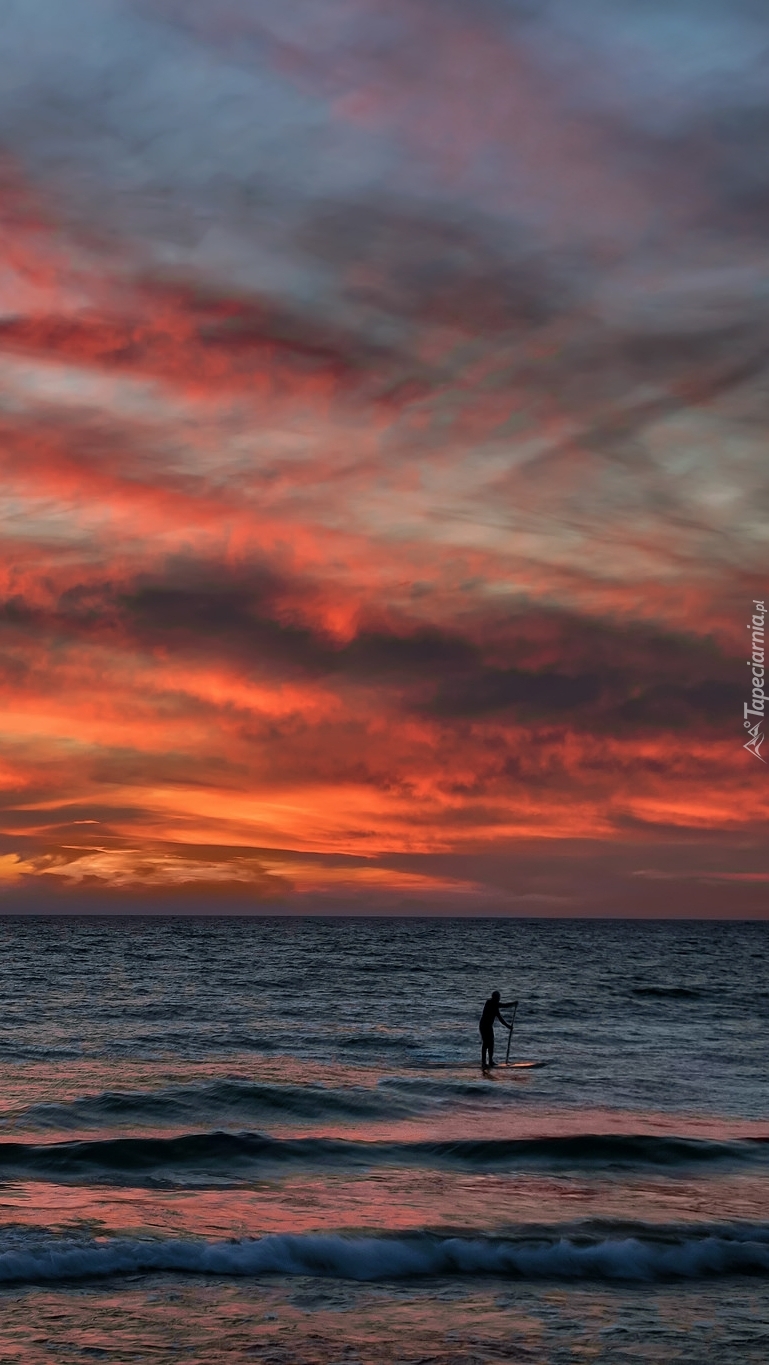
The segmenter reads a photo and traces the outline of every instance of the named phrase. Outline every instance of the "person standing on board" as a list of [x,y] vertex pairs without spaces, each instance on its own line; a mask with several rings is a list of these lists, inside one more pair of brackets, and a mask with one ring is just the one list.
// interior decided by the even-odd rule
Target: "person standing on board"
[[500,1008],[508,1008],[516,1003],[512,1001],[508,1002],[501,1002],[499,991],[495,990],[485,1003],[479,1023],[479,1027],[482,1043],[482,1057],[481,1064],[483,1072],[495,1065],[493,1060],[494,1046],[494,1033],[493,1026],[496,1019],[509,1029],[513,1026],[500,1015]]

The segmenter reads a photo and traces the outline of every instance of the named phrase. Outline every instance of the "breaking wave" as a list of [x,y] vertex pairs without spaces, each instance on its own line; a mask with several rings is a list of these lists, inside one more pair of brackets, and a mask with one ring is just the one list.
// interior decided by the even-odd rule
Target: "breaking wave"
[[271,1275],[325,1277],[363,1281],[416,1280],[431,1277],[499,1276],[508,1278],[625,1281],[693,1280],[720,1276],[769,1275],[769,1227],[658,1229],[641,1226],[628,1235],[626,1231],[600,1236],[555,1230],[510,1238],[459,1236],[442,1237],[423,1233],[406,1236],[275,1235],[253,1240],[213,1243],[190,1240],[66,1240],[49,1236],[24,1239],[0,1251],[0,1284],[87,1280],[158,1272],[255,1277]]

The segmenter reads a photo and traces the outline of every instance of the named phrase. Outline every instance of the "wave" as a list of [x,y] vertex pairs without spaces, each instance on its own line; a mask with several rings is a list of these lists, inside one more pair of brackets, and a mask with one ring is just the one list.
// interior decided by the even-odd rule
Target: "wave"
[[683,987],[674,987],[650,985],[632,988],[632,994],[639,997],[644,997],[664,999],[701,999],[703,992],[697,988]]
[[381,1032],[354,1034],[336,1040],[336,1046],[340,1051],[359,1050],[378,1052],[383,1050],[423,1052],[424,1048],[423,1043],[416,1037],[405,1034],[395,1034],[389,1035]]
[[642,1167],[677,1169],[694,1166],[764,1164],[769,1160],[769,1137],[727,1142],[644,1135],[589,1135],[527,1139],[471,1139],[427,1141],[370,1141],[317,1137],[278,1138],[259,1133],[218,1131],[163,1136],[123,1137],[67,1141],[47,1144],[0,1143],[0,1179],[42,1179],[58,1183],[110,1183],[126,1185],[164,1184],[237,1183],[258,1172],[295,1166],[347,1169],[387,1165],[418,1167],[451,1167],[481,1171],[510,1170],[529,1165],[563,1169],[632,1169]]
[[168,1086],[152,1091],[111,1090],[66,1101],[36,1103],[0,1120],[7,1129],[11,1123],[15,1130],[60,1131],[123,1127],[188,1128],[193,1125],[221,1123],[231,1125],[287,1120],[315,1124],[324,1120],[399,1119],[438,1109],[455,1100],[481,1101],[487,1105],[506,1099],[521,1101],[519,1096],[490,1091],[488,1081],[481,1078],[432,1078],[423,1075],[382,1077],[374,1087],[355,1086],[333,1087],[321,1083],[285,1084],[234,1077],[187,1085]]
[[539,1230],[511,1237],[441,1236],[422,1232],[407,1236],[273,1235],[259,1239],[213,1243],[191,1240],[16,1238],[0,1254],[0,1283],[9,1284],[73,1281],[161,1272],[240,1277],[283,1276],[327,1277],[360,1281],[418,1280],[430,1277],[495,1276],[522,1279],[637,1281],[692,1280],[721,1276],[769,1276],[769,1227],[752,1225],[735,1228],[662,1229],[645,1226],[612,1235]]
[[392,1118],[410,1113],[413,1108],[402,1099],[394,1100],[380,1091],[361,1088],[334,1089],[318,1084],[290,1085],[231,1078],[187,1086],[176,1086],[148,1092],[108,1091],[63,1102],[32,1105],[15,1116],[14,1124],[28,1128],[67,1130],[137,1124],[180,1127],[202,1119],[231,1121],[278,1118],[312,1121],[327,1119]]

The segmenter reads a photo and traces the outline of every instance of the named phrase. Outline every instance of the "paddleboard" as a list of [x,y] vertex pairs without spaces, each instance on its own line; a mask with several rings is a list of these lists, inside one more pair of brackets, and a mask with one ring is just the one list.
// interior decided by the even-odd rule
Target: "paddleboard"
[[[540,1068],[548,1065],[552,1059],[539,1059],[535,1060],[525,1060],[506,1063],[498,1061],[491,1069],[491,1073],[502,1073],[514,1069],[531,1069]],[[414,1070],[422,1070],[428,1072],[441,1070],[454,1071],[463,1071],[468,1067],[474,1071],[479,1069],[478,1062],[432,1062]]]
[[499,1075],[502,1076],[507,1072],[514,1069],[519,1070],[526,1070],[540,1068],[549,1064],[547,1059],[538,1060],[520,1061],[509,1063],[503,1063],[497,1064],[491,1068],[484,1070],[483,1074],[492,1077]]

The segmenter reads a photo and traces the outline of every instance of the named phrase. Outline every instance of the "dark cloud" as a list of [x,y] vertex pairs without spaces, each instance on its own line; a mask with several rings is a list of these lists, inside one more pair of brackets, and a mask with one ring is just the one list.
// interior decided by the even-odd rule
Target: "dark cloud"
[[613,730],[620,734],[625,727],[646,726],[667,729],[706,724],[727,728],[739,712],[744,691],[735,683],[706,679],[688,688],[671,682],[649,683],[615,667],[608,673],[523,672],[519,670],[478,668],[474,673],[439,684],[427,709],[436,718],[481,718],[515,708],[523,718],[569,716],[571,724],[582,724],[600,731]]
[[729,726],[735,715],[739,715],[745,690],[735,683],[708,679],[688,688],[671,683],[661,683],[641,691],[622,702],[616,711],[617,719],[636,725],[647,725],[673,728],[702,720],[715,725]]
[[[340,643],[322,627],[322,604],[311,585],[282,578],[263,567],[240,579],[221,565],[186,564],[173,569],[164,581],[141,581],[132,588],[103,583],[72,586],[60,595],[56,608],[44,612],[16,596],[0,606],[0,618],[14,637],[30,635],[39,641],[100,640],[117,649],[161,650],[166,658],[225,661],[253,677],[324,679],[332,685],[381,688],[394,704],[441,721],[491,718],[511,711],[523,718],[570,716],[571,723],[598,728],[719,726],[740,712],[742,692],[734,677],[734,662],[711,642],[651,628],[531,609],[511,616],[470,616],[459,630],[431,628],[403,618],[385,627],[361,621],[352,637]],[[171,782],[188,782],[194,767],[182,755],[155,753],[152,759],[102,753],[102,772],[146,772],[149,762]],[[237,766],[223,765],[218,778],[236,777]],[[207,780],[215,774],[207,761]]]
[[52,793],[44,788],[35,793],[25,789],[3,792],[2,817],[3,828],[23,830],[53,830],[64,833],[77,829],[81,838],[89,839],[109,835],[116,824],[140,822],[146,813],[140,806],[96,801],[90,802],[63,802],[59,805],[47,800],[44,808],[30,809],[27,803],[36,798],[43,802]]
[[475,675],[440,685],[429,710],[437,716],[481,716],[516,706],[531,714],[554,712],[571,712],[597,700],[601,692],[601,679],[594,675],[569,676],[558,672],[526,673],[516,669],[479,669]]
[[362,627],[349,642],[337,644],[320,627],[292,622],[290,613],[312,618],[312,602],[292,602],[290,593],[283,595],[277,581],[267,578],[261,585],[208,587],[144,587],[120,599],[130,629],[147,643],[158,643],[199,653],[221,649],[230,657],[268,673],[279,670],[285,675],[338,678],[373,684],[413,680],[463,668],[477,656],[477,647],[456,634],[433,628],[405,627],[403,632]]
[[[220,655],[260,672],[431,690],[427,710],[437,716],[483,715],[516,705],[539,712],[599,709],[628,719],[646,719],[654,711],[663,720],[666,698],[671,718],[682,709],[711,718],[724,717],[737,695],[730,659],[719,658],[712,645],[636,627],[626,628],[578,617],[524,613],[495,625],[482,617],[465,623],[463,631],[427,628],[405,620],[386,629],[361,623],[352,638],[340,644],[314,622],[313,599],[307,588],[262,571],[244,582],[233,581],[220,567],[211,566],[207,585],[145,584],[130,592],[111,592],[102,603],[103,615],[136,642],[199,656]],[[100,624],[88,592],[82,607],[77,590],[60,601],[61,620],[74,604],[73,624]],[[491,649],[501,662],[493,663],[487,657]]]
[[454,222],[446,210],[439,216],[406,201],[400,207],[385,199],[378,201],[337,203],[323,207],[308,217],[301,231],[300,244],[312,255],[342,271],[350,295],[359,305],[422,323],[455,326],[471,333],[521,332],[547,322],[572,303],[576,281],[562,264],[546,257],[534,236],[477,215],[457,214]]
[[223,651],[227,656],[265,667],[314,676],[331,670],[334,652],[311,627],[280,619],[277,608],[277,584],[266,575],[263,580],[240,586],[226,583],[219,586],[142,586],[132,593],[124,593],[116,603],[131,634],[148,644],[197,653]]

